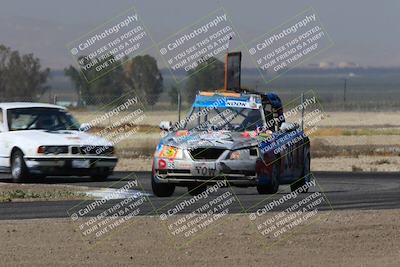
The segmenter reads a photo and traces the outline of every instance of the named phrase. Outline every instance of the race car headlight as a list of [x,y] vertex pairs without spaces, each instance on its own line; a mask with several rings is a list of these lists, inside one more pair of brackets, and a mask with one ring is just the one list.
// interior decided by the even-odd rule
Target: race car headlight
[[243,159],[248,153],[248,149],[240,149],[242,150],[238,150],[232,151],[229,155],[229,159],[232,160],[236,160]]
[[161,145],[160,149],[158,150],[160,151],[158,155],[160,158],[177,159],[182,159],[183,157],[183,150],[179,148],[174,147],[165,145]]
[[235,151],[234,151],[230,153],[229,159],[232,160],[240,160],[242,158],[241,153],[241,151],[239,150]]
[[249,149],[245,149],[237,150],[230,152],[229,157],[230,160],[236,160],[251,159],[257,157],[258,157],[258,152],[257,148],[251,148]]

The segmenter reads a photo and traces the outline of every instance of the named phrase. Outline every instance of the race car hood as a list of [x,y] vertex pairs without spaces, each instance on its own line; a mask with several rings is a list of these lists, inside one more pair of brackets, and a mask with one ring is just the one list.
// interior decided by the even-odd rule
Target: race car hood
[[176,147],[188,149],[195,147],[215,147],[233,150],[249,147],[257,146],[259,142],[257,136],[252,132],[237,132],[223,131],[201,132],[197,132],[187,133],[187,131],[178,131],[169,134],[163,138],[161,140],[160,144],[173,146]]
[[25,131],[13,131],[12,133],[14,138],[20,139],[24,141],[29,141],[30,144],[41,145],[75,145],[79,146],[86,145],[107,146],[111,146],[111,143],[104,139],[84,132],[78,131],[63,130],[57,131],[35,130],[27,130]]

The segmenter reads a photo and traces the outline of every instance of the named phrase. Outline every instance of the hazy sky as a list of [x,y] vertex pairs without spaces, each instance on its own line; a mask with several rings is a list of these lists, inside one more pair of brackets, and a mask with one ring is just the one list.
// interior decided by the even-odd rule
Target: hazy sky
[[139,15],[149,30],[150,34],[156,42],[160,41],[223,5],[230,15],[239,33],[244,40],[250,40],[260,36],[310,6],[316,10],[321,20],[334,42],[334,46],[313,59],[312,62],[330,61],[335,62],[352,61],[363,66],[400,66],[400,0],[359,0],[355,1],[347,0],[337,0],[333,1],[313,0],[272,1],[252,0],[241,1],[237,0],[170,0],[166,1],[146,0],[22,0],[0,0],[0,43],[25,52],[32,52],[43,60],[43,65],[55,68],[62,68],[72,63],[72,59],[65,45],[132,6],[136,8]]

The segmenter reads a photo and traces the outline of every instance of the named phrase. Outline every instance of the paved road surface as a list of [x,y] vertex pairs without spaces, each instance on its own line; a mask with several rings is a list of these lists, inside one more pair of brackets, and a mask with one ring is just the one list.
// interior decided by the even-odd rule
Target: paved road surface
[[[329,172],[313,172],[314,176],[319,186],[311,189],[308,193],[299,195],[295,200],[288,200],[273,210],[282,210],[307,197],[318,191],[322,193],[326,200],[318,206],[318,210],[373,209],[389,209],[400,208],[400,173],[351,173]],[[11,219],[54,218],[69,217],[68,212],[73,213],[77,208],[71,209],[75,206],[83,207],[92,202],[72,201],[48,201],[46,202],[24,202],[0,203],[0,220]],[[289,193],[288,186],[283,185],[277,195],[259,195],[254,187],[246,188],[224,188],[213,194],[207,199],[202,199],[180,212],[188,213],[200,207],[209,201],[216,198],[229,190],[236,196],[236,201],[229,208],[229,213],[255,212],[272,201],[281,199]],[[98,188],[120,188],[129,181],[134,179],[132,173],[124,172],[116,172],[107,182],[93,182],[85,178],[48,178],[40,183],[76,185]],[[173,196],[166,198],[159,198],[151,195],[148,202],[143,204],[140,215],[155,215],[167,212],[183,201],[191,199],[187,192],[186,188],[178,187]],[[145,191],[151,194],[150,172],[134,172]],[[122,200],[110,200],[95,209],[91,215],[99,214]],[[11,182],[8,175],[1,174],[0,182]]]

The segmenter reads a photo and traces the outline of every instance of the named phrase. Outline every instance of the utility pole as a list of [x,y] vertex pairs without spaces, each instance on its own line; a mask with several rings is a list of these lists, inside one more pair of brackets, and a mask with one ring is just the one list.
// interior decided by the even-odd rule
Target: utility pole
[[178,94],[177,96],[178,100],[177,98],[178,102],[178,123],[180,123],[181,119],[181,94],[179,88],[178,90]]
[[301,113],[301,128],[304,132],[304,104],[303,106],[304,102],[304,92],[302,92],[301,95],[301,104],[302,108]]
[[343,99],[344,107],[346,102],[346,97],[347,83],[347,78],[344,78],[344,88],[343,95]]

